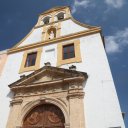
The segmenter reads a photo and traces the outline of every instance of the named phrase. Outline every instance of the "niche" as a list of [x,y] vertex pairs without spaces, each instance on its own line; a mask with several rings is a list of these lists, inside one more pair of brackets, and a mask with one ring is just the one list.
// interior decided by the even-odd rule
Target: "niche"
[[48,29],[47,34],[48,32],[48,39],[52,39],[56,38],[56,28],[52,27],[53,28]]

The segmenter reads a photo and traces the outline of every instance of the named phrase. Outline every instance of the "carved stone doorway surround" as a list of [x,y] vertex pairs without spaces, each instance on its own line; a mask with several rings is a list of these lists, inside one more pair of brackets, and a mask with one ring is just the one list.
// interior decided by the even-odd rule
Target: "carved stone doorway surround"
[[[9,85],[10,89],[14,92],[14,96],[11,102],[10,108],[10,112],[6,128],[24,128],[26,120],[30,120],[27,118],[35,116],[38,122],[38,111],[39,111],[44,114],[42,109],[34,112],[36,113],[33,116],[32,112],[37,108],[44,105],[45,106],[50,105],[55,109],[49,114],[52,115],[52,121],[56,119],[56,120],[61,122],[58,124],[50,124],[48,123],[49,126],[51,125],[53,128],[58,125],[59,127],[56,128],[85,128],[84,108],[83,97],[84,99],[84,94],[83,89],[88,76],[87,75],[86,73],[65,69],[48,66],[44,66],[44,67],[17,81]],[[43,123],[39,128],[51,128],[49,127],[44,125]],[[58,110],[61,114],[61,116],[57,116],[56,111]],[[35,125],[31,124],[32,128],[38,128],[33,126]],[[34,123],[34,121],[36,122],[36,119],[32,121]],[[46,119],[46,115],[43,115]],[[47,119],[45,123],[48,121]]]

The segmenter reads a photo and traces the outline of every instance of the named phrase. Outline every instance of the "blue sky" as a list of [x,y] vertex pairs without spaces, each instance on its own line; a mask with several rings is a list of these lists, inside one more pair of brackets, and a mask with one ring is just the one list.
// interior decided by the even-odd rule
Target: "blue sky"
[[38,15],[46,10],[56,6],[64,6],[66,5],[71,6],[72,10],[72,14],[74,18],[83,23],[86,23],[92,25],[101,26],[102,28],[103,34],[105,38],[107,55],[110,65],[118,95],[122,111],[127,113],[126,114],[125,121],[126,127],[128,127],[128,49],[128,1],[126,0],[0,0],[0,50],[1,50],[7,49],[13,46],[23,38],[31,29],[36,23],[38,18]]

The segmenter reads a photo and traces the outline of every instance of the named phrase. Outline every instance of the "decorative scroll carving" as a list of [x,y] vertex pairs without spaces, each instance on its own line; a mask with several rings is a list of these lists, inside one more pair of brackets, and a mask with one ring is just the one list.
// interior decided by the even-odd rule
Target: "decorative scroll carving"
[[29,118],[28,117],[27,121],[30,125],[34,125],[38,123],[40,119],[40,117],[38,112],[33,112]]
[[41,105],[36,107],[32,110],[30,112],[26,117],[24,121],[23,122],[23,127],[21,128],[35,128],[39,127],[43,128],[41,127],[47,128],[45,127],[52,128],[50,127],[64,128],[64,125],[65,121],[64,116],[62,112],[57,106],[50,104],[43,104]]
[[58,123],[62,120],[57,116],[59,115],[59,111],[56,110],[55,107],[51,107],[50,109],[51,113],[48,114],[48,118],[50,122],[54,123]]

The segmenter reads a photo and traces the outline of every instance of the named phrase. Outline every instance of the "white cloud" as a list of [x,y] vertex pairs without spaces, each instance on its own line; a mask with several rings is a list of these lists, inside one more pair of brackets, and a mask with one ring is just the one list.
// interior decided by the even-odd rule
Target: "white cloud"
[[90,6],[91,3],[90,0],[80,0],[82,1],[78,0],[74,0],[74,2],[72,8],[72,13],[75,13],[76,12],[78,8],[83,7],[81,8],[86,8]]
[[[99,6],[99,2],[98,2],[94,0],[73,0],[72,9],[72,13],[74,13],[80,9],[83,8],[93,7],[91,8],[98,7]],[[112,9],[118,9],[122,7],[123,7],[123,6],[125,2],[125,0],[103,0],[103,1],[107,6],[107,11],[104,12],[108,12]],[[102,2],[101,3],[102,5]]]
[[122,52],[124,48],[128,46],[128,28],[125,29],[117,32],[112,36],[107,36],[105,39],[106,49],[107,53],[112,54],[113,53]]
[[120,51],[119,44],[115,41],[115,37],[113,36],[108,36],[108,38],[107,36],[105,40],[106,44],[106,49],[108,53],[115,53]]
[[105,3],[109,6],[115,8],[121,8],[124,4],[124,0],[105,0]]

